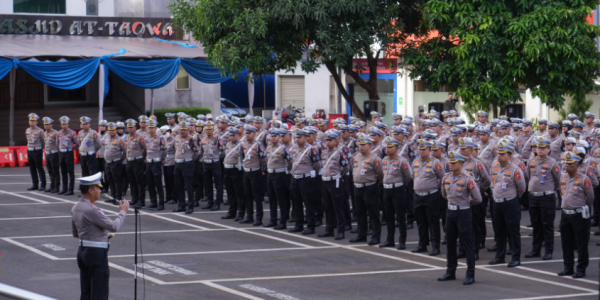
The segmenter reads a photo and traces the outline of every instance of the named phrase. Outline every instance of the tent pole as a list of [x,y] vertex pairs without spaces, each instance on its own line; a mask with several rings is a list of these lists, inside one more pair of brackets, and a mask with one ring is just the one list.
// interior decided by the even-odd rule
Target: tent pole
[[[266,74],[263,74],[263,91],[264,105],[264,109],[262,110],[266,111]],[[264,116],[265,116],[264,112],[263,115]]]
[[154,89],[151,89],[151,97],[150,110],[150,114],[153,115],[154,115]]
[[104,97],[105,78],[105,74],[103,66],[103,63],[99,63],[99,83],[98,87],[99,91],[99,117],[98,122],[99,122],[104,119],[103,118]]
[[10,71],[10,102],[9,125],[9,134],[10,140],[9,145],[11,146],[15,146],[14,137],[14,121],[15,97],[16,75],[16,69],[13,67]]

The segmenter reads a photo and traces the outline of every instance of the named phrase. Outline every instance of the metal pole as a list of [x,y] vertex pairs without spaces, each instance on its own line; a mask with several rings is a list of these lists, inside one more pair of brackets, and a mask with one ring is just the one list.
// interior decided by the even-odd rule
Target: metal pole
[[[263,74],[263,93],[264,103],[264,107],[263,111],[266,111],[266,74]],[[265,116],[264,112],[263,115],[264,116]]]
[[16,75],[16,69],[13,67],[10,72],[9,79],[10,77],[10,102],[9,125],[9,134],[10,140],[9,145],[11,146],[15,146],[14,137],[14,121],[15,97]]
[[135,268],[134,266],[135,271],[134,278],[134,299],[138,300],[137,299],[137,277],[138,257],[137,245],[138,243],[138,225],[139,211],[137,207],[134,208],[135,222],[135,235],[134,233],[135,239],[135,247],[134,245],[135,251],[134,260]]
[[99,83],[98,87],[99,91],[99,118],[98,120],[100,121],[104,119],[103,114],[103,110],[105,98],[104,97],[105,79],[105,74],[104,70],[103,63],[100,63],[99,66],[99,73],[98,71],[99,77]]
[[151,89],[151,102],[150,107],[151,115],[154,115],[154,89]]

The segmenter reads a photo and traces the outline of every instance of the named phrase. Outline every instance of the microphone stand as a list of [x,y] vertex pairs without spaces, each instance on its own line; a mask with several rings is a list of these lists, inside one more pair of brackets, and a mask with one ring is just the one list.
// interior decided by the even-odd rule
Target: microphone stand
[[138,239],[138,223],[139,211],[137,207],[134,207],[135,217],[135,231],[134,235],[135,239],[135,244],[134,249],[135,247],[134,261],[135,265],[134,284],[134,299],[137,300],[137,278],[138,258],[138,253],[137,249]]

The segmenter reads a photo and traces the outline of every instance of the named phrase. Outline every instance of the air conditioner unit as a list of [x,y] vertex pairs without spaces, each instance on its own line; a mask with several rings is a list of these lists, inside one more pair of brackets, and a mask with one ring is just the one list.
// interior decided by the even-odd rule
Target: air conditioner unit
[[97,16],[98,14],[98,0],[86,0],[86,15]]

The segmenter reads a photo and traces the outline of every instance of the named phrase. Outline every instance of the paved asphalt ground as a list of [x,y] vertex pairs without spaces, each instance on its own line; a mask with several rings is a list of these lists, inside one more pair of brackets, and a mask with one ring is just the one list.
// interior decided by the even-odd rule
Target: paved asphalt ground
[[[554,275],[563,268],[560,238],[556,232],[554,260],[522,259],[523,266],[516,268],[486,265],[495,255],[482,249],[477,263],[476,284],[463,287],[465,260],[461,259],[456,281],[438,283],[435,279],[445,273],[445,246],[441,255],[434,257],[409,252],[416,246],[417,229],[409,230],[407,250],[381,249],[375,246],[355,245],[347,241],[354,235],[347,233],[345,240],[335,241],[331,238],[319,238],[315,235],[305,236],[239,224],[230,220],[220,220],[227,206],[219,212],[197,210],[191,216],[171,212],[175,205],[167,205],[167,210],[159,213],[143,211],[141,217],[143,264],[139,266],[138,299],[177,299],[445,299],[598,299],[599,257],[600,248],[595,245],[600,238],[592,236],[590,243],[591,262],[585,279],[562,278]],[[79,273],[76,261],[77,240],[71,236],[71,208],[79,197],[25,191],[31,185],[28,168],[0,168],[0,282],[58,299],[77,299],[79,295]],[[113,240],[109,254],[111,299],[133,299],[134,285],[134,218],[132,210],[127,216],[125,224]],[[523,255],[531,250],[531,230],[525,227],[529,222],[529,214],[524,211],[521,223]],[[117,207],[102,202],[98,205],[112,218],[116,215]],[[488,246],[492,246],[491,225],[488,221]],[[317,232],[322,232],[325,227],[318,227]]]

